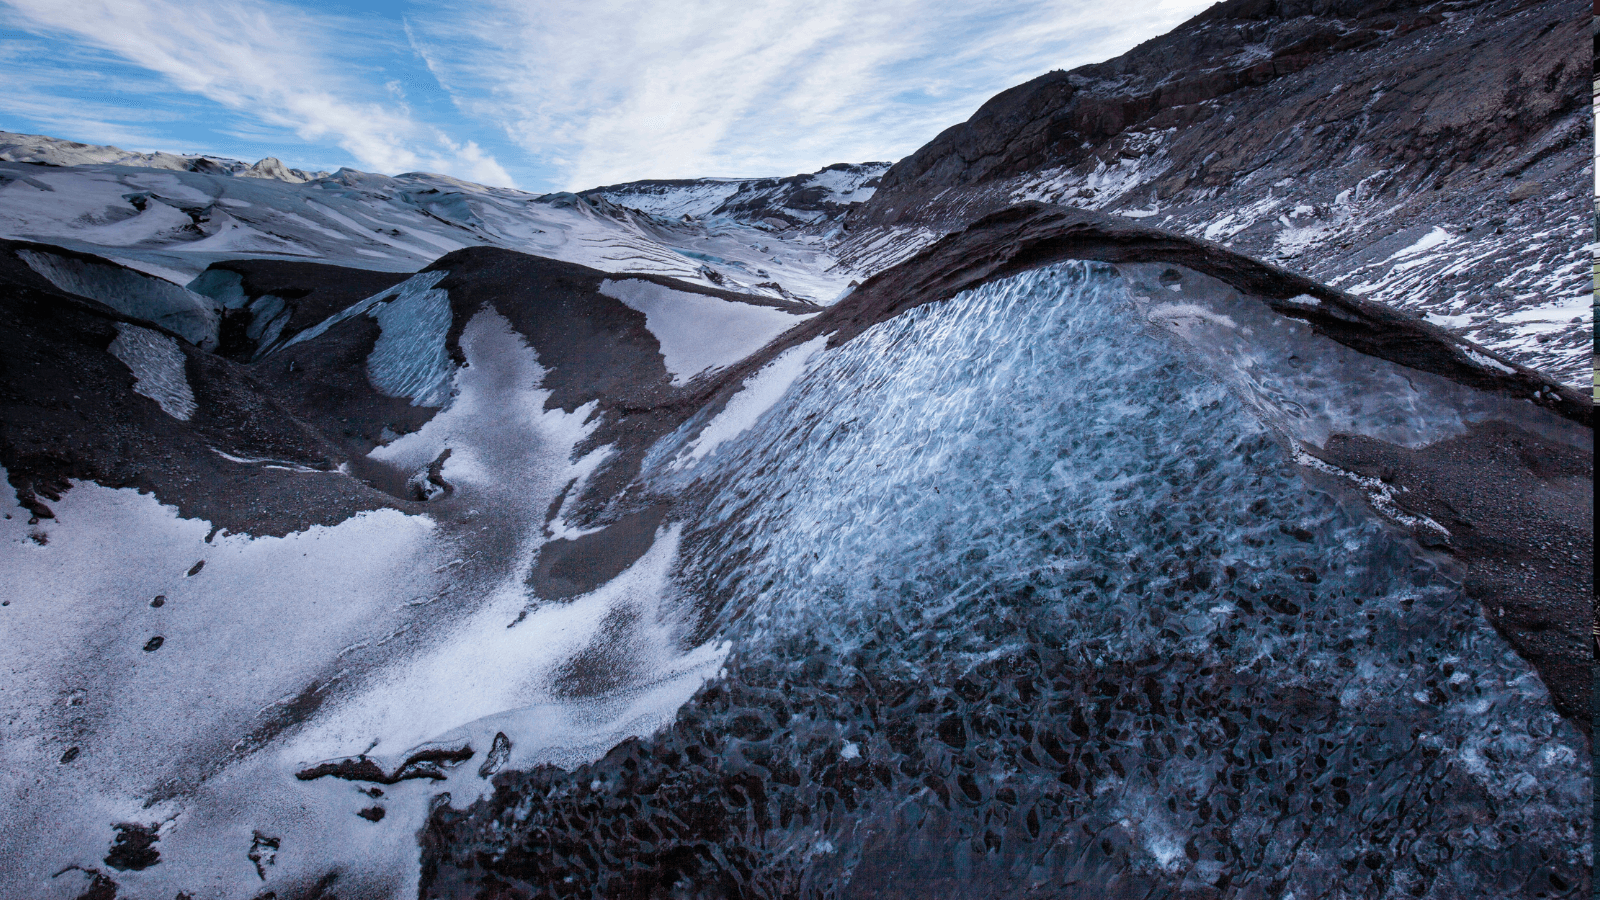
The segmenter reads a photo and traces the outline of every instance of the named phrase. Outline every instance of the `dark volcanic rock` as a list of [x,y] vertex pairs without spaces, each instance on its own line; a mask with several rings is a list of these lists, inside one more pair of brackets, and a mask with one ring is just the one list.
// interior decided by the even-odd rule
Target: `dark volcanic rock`
[[189,284],[191,289],[214,298],[224,305],[217,353],[238,361],[250,361],[356,302],[403,282],[409,275],[290,260],[251,259],[216,262]]
[[[315,339],[277,350],[250,366],[253,376],[270,387],[274,398],[343,447],[358,465],[372,448],[384,442],[384,431],[397,435],[411,433],[424,425],[437,413],[439,406],[419,406],[405,398],[389,397],[373,386],[367,372],[367,361],[381,333],[378,323],[368,316],[358,315],[339,323]],[[408,496],[399,483],[383,486],[393,495]],[[392,477],[402,480],[411,473],[392,473]],[[375,477],[363,468],[362,475]]]
[[[1282,262],[1319,279],[1407,309],[1449,315],[1473,339],[1572,381],[1586,377],[1593,325],[1556,315],[1540,330],[1502,321],[1505,314],[1560,301],[1566,305],[1589,289],[1583,246],[1590,240],[1589,175],[1592,124],[1588,108],[1587,8],[1572,0],[1425,3],[1412,0],[1324,3],[1229,0],[1114,60],[1046,75],[1002,93],[887,172],[877,193],[848,219],[854,236],[839,249],[845,262],[873,271],[926,239],[1025,198],[1135,215],[1163,228],[1221,240],[1241,252]],[[1447,244],[1400,254],[1437,227],[1450,236]]]
[[237,531],[275,535],[342,520],[357,511],[392,505],[391,499],[334,470],[345,457],[338,447],[296,417],[244,367],[173,338],[173,352],[181,354],[184,379],[192,393],[194,410],[186,421],[175,417],[150,398],[135,392],[136,375],[108,349],[125,326],[151,327],[90,300],[67,294],[45,283],[10,255],[0,253],[0,312],[9,326],[0,331],[0,461],[21,501],[40,518],[52,516],[47,503],[60,498],[73,478],[151,491],[163,502],[176,505],[182,514]]
[[116,900],[119,885],[103,873],[93,869],[82,869],[78,867],[72,867],[56,874],[57,878],[70,872],[79,872],[88,877],[89,882],[81,893],[77,896],[76,900]]
[[1407,488],[1396,493],[1396,504],[1409,512],[1429,517],[1450,530],[1449,548],[1470,563],[1464,587],[1510,644],[1540,671],[1559,710],[1591,731],[1592,636],[1594,551],[1592,454],[1561,446],[1509,424],[1494,423],[1420,449],[1407,449],[1362,436],[1335,436],[1318,455],[1341,468]]
[[158,838],[156,826],[139,824],[122,823],[115,826],[117,833],[110,851],[104,860],[107,865],[117,869],[139,871],[160,863],[160,854],[155,848]]
[[667,512],[666,505],[656,505],[624,516],[601,530],[575,538],[552,540],[542,545],[535,565],[529,576],[529,583],[538,597],[548,600],[569,599],[588,592],[613,579],[647,551],[654,541],[655,535]]
[[308,781],[326,777],[386,785],[393,785],[405,780],[423,778],[440,781],[446,777],[441,768],[454,766],[471,759],[475,752],[470,745],[448,747],[427,747],[408,754],[392,773],[386,772],[378,762],[367,756],[361,756],[323,762],[306,768],[296,773],[297,780]]

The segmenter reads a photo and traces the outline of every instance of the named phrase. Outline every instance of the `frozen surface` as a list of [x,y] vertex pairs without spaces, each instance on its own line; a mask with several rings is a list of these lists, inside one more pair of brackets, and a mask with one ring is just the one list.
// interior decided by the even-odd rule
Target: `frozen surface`
[[380,391],[390,396],[408,398],[417,406],[441,406],[448,397],[450,377],[453,370],[445,345],[452,318],[448,293],[433,287],[447,272],[434,272],[407,280],[394,291],[393,298],[377,303],[371,314],[379,322],[381,333],[367,362],[369,379]]
[[741,182],[730,179],[700,179],[683,185],[628,185],[606,191],[604,196],[612,202],[658,216],[673,218],[685,216],[700,218],[711,215],[741,188]]
[[216,312],[208,299],[177,285],[155,278],[109,265],[51,253],[22,249],[17,254],[27,265],[61,290],[101,302],[125,314],[164,327],[198,346],[209,348],[216,343],[218,323]]
[[599,291],[646,315],[647,326],[657,339],[674,383],[680,385],[708,370],[726,367],[758,350],[780,334],[810,317],[795,315],[780,309],[730,301],[715,297],[679,291],[642,279],[606,280]]
[[[1234,388],[1265,422],[1292,439],[1321,447],[1331,434],[1358,434],[1415,449],[1465,432],[1471,424],[1492,419],[1513,421],[1571,443],[1585,444],[1592,439],[1586,430],[1531,405],[1478,392],[1440,377],[1371,357],[1317,335],[1310,325],[1275,313],[1263,303],[1218,280],[1182,267],[1163,264],[1126,264],[1118,267],[1127,279],[1131,298],[1148,321],[1180,339],[1208,375]],[[1461,354],[1476,363],[1505,371],[1513,370],[1481,353],[1462,347]],[[1306,296],[1292,301],[1309,307],[1319,301]]]
[[58,167],[107,164],[187,171],[195,167],[213,167],[224,172],[244,177],[270,178],[295,183],[303,182],[328,173],[311,173],[289,169],[278,160],[270,157],[251,165],[236,160],[163,152],[145,153],[128,151],[112,146],[84,144],[46,136],[15,133],[0,131],[0,161],[32,162]]
[[820,226],[838,218],[847,205],[865,202],[875,193],[877,183],[890,164],[881,162],[852,165],[836,165],[814,173],[784,178],[705,178],[688,181],[646,181],[603,187],[585,193],[600,195],[613,203],[665,218],[711,219],[721,222],[756,222],[775,233],[795,226]]
[[149,329],[118,322],[118,337],[112,341],[108,349],[111,354],[126,364],[135,376],[134,391],[157,402],[163,411],[177,420],[187,421],[197,408],[192,389],[187,379],[185,356],[174,338]]
[[822,236],[801,230],[782,233],[728,216],[702,222],[650,214],[570,194],[534,195],[420,172],[392,177],[345,170],[301,184],[270,179],[109,165],[85,165],[57,169],[0,161],[0,236],[27,238],[94,252],[187,283],[214,261],[244,257],[298,259],[389,271],[417,271],[451,250],[478,245],[496,246],[589,266],[606,272],[659,274],[774,297],[792,296],[818,301],[838,294],[850,276],[831,270],[835,262]]
[[285,347],[314,339],[341,322],[365,314],[378,321],[381,333],[366,363],[370,382],[380,391],[392,397],[409,399],[417,406],[442,406],[448,397],[453,366],[445,346],[452,319],[448,293],[434,287],[449,274],[445,271],[433,271],[418,275],[351,306],[288,340]]
[[[546,411],[537,356],[501,316],[485,310],[466,323],[460,341],[468,365],[454,372],[448,404],[424,428],[374,451],[378,458],[411,468],[451,451],[441,473],[453,490],[422,517],[386,510],[274,539],[219,533],[133,490],[76,483],[53,508],[58,518],[33,527],[13,499],[0,523],[0,568],[17,581],[0,610],[0,664],[9,677],[0,688],[0,818],[0,896],[45,900],[77,897],[95,869],[116,880],[123,898],[290,896],[337,870],[340,896],[416,896],[417,830],[438,793],[469,799],[490,788],[488,777],[504,765],[580,764],[627,738],[660,728],[720,665],[726,648],[684,640],[679,591],[668,581],[681,553],[678,530],[662,529],[649,552],[615,580],[566,604],[543,605],[525,586],[548,508],[563,486],[592,470],[597,453],[572,461],[591,409]],[[320,762],[361,757],[394,774],[419,752],[466,747],[470,759],[411,765],[424,775],[390,784],[295,776]],[[106,860],[117,823],[154,827],[160,863],[140,870],[112,868]],[[600,690],[573,691],[566,676],[573,664],[600,656],[610,678]]]
[[717,413],[696,430],[697,423],[691,422],[684,430],[695,435],[682,449],[674,464],[679,467],[697,462],[713,453],[718,447],[754,427],[762,415],[775,406],[794,383],[807,371],[813,360],[825,347],[828,337],[823,335],[785,351],[748,378],[740,388]]
[[1394,253],[1387,261],[1406,260],[1450,243],[1455,239],[1451,233],[1442,227],[1434,226],[1430,231],[1406,247]]
[[457,868],[595,896],[619,892],[641,868],[763,896],[832,896],[871,886],[936,897],[958,883],[977,896],[1535,897],[1586,883],[1591,850],[1590,763],[1583,736],[1555,713],[1537,676],[1495,633],[1450,575],[1359,501],[1299,468],[1258,405],[1208,371],[1162,324],[1141,325],[1141,306],[1111,266],[1068,263],[1029,273],[911,311],[819,356],[770,411],[694,469],[710,507],[684,530],[693,584],[708,604],[706,629],[734,642],[726,674],[653,740],[570,774],[540,770],[508,778],[492,804],[434,821],[459,844],[437,858]]

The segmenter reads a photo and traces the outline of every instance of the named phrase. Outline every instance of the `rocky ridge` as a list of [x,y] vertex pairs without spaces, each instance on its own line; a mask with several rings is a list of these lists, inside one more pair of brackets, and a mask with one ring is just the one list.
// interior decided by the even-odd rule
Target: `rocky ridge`
[[796,229],[819,233],[826,232],[873,195],[890,163],[875,162],[858,164],[835,164],[813,173],[778,178],[736,179],[651,180],[595,188],[580,192],[583,197],[603,197],[616,204],[660,216],[732,220],[758,225],[777,231]]
[[326,171],[312,172],[289,167],[274,157],[266,157],[253,164],[231,159],[194,154],[176,154],[164,152],[141,153],[106,145],[92,145],[45,136],[0,131],[0,161],[21,162],[61,167],[88,165],[111,165],[184,171],[216,175],[267,179],[297,184],[328,176]]
[[1588,379],[1593,337],[1588,290],[1592,119],[1586,102],[1588,9],[1575,2],[1363,0],[1324,3],[1230,0],[1113,60],[1044,76],[1004,92],[885,173],[877,194],[849,217],[850,236],[838,248],[842,263],[870,273],[968,221],[1022,199],[1036,199],[1110,212],[1210,240],[1418,314],[1576,384]]

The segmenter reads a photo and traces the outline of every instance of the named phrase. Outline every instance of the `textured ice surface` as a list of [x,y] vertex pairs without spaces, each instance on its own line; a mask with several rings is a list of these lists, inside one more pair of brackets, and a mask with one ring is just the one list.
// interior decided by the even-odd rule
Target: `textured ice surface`
[[218,324],[216,313],[207,299],[184,288],[152,277],[113,266],[55,254],[23,249],[17,255],[33,269],[63,291],[98,301],[127,315],[162,326],[198,346],[209,348],[215,344]]
[[1581,734],[1556,715],[1538,678],[1492,630],[1450,575],[1358,501],[1307,477],[1252,404],[1197,369],[1194,355],[1146,317],[1112,267],[1065,263],[996,283],[885,322],[819,359],[768,414],[695,468],[711,506],[685,530],[687,584],[707,602],[706,630],[734,641],[726,678],[698,695],[669,731],[570,774],[546,769],[508,777],[491,803],[434,818],[456,849],[440,857],[470,872],[483,866],[560,896],[624,893],[655,878],[762,896],[827,896],[889,889],[904,896],[1008,896],[1517,897],[1587,894],[1591,834],[1589,760]]
[[136,377],[133,391],[158,402],[162,410],[176,419],[187,421],[196,409],[196,402],[186,374],[186,358],[174,338],[145,328],[118,322],[118,336],[108,347],[109,352],[127,365]]
[[290,346],[319,336],[338,323],[365,313],[379,322],[381,332],[366,363],[369,380],[380,391],[392,397],[410,399],[416,406],[441,406],[447,398],[453,366],[445,346],[452,319],[448,293],[434,287],[449,274],[442,270],[418,275],[356,304],[297,335],[284,345]]
[[446,350],[446,338],[452,319],[448,293],[431,287],[447,273],[437,272],[407,280],[395,291],[392,299],[379,302],[371,313],[381,326],[381,333],[368,360],[368,375],[372,384],[388,396],[408,398],[417,406],[441,406],[447,397],[453,365]]
[[659,342],[666,366],[673,376],[673,383],[680,385],[705,371],[725,367],[753,353],[783,332],[808,318],[774,308],[730,301],[715,297],[679,291],[642,279],[620,281],[607,280],[601,284],[600,292],[646,315],[647,326]]
[[[1183,267],[1164,264],[1126,264],[1118,267],[1127,279],[1133,301],[1149,321],[1181,339],[1205,373],[1233,388],[1264,420],[1290,438],[1321,447],[1331,434],[1360,434],[1412,449],[1464,433],[1472,423],[1493,419],[1509,420],[1565,441],[1587,446],[1593,439],[1590,431],[1528,404],[1469,389],[1447,379],[1378,359],[1318,336],[1310,325],[1273,312],[1268,306],[1218,280]],[[1507,371],[1514,371],[1480,353],[1462,348],[1461,353],[1474,362]],[[1316,299],[1304,296],[1293,301],[1303,306],[1316,306]]]
[[282,298],[269,294],[264,294],[252,299],[244,293],[242,275],[226,269],[209,269],[186,285],[188,290],[211,298],[227,310],[247,310],[250,317],[243,333],[255,346],[252,360],[265,355],[280,338],[291,317],[288,306]]

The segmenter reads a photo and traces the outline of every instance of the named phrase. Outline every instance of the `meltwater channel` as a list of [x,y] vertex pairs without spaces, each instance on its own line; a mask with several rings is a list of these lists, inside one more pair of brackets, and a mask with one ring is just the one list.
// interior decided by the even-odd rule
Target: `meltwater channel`
[[1070,261],[1014,277],[906,313],[820,355],[760,422],[686,470],[667,465],[691,435],[669,437],[653,457],[656,483],[704,503],[684,532],[681,589],[703,600],[698,643],[713,635],[733,642],[725,671],[682,710],[674,726],[570,773],[552,767],[500,778],[495,795],[465,810],[438,809],[424,835],[425,896],[506,878],[555,896],[629,895],[675,881],[682,896],[1042,896],[1091,887],[1101,897],[1586,897],[1591,839],[1589,761],[1581,734],[1556,714],[1538,677],[1494,632],[1443,564],[1330,480],[1313,482],[1278,436],[1139,314],[1116,268]]

